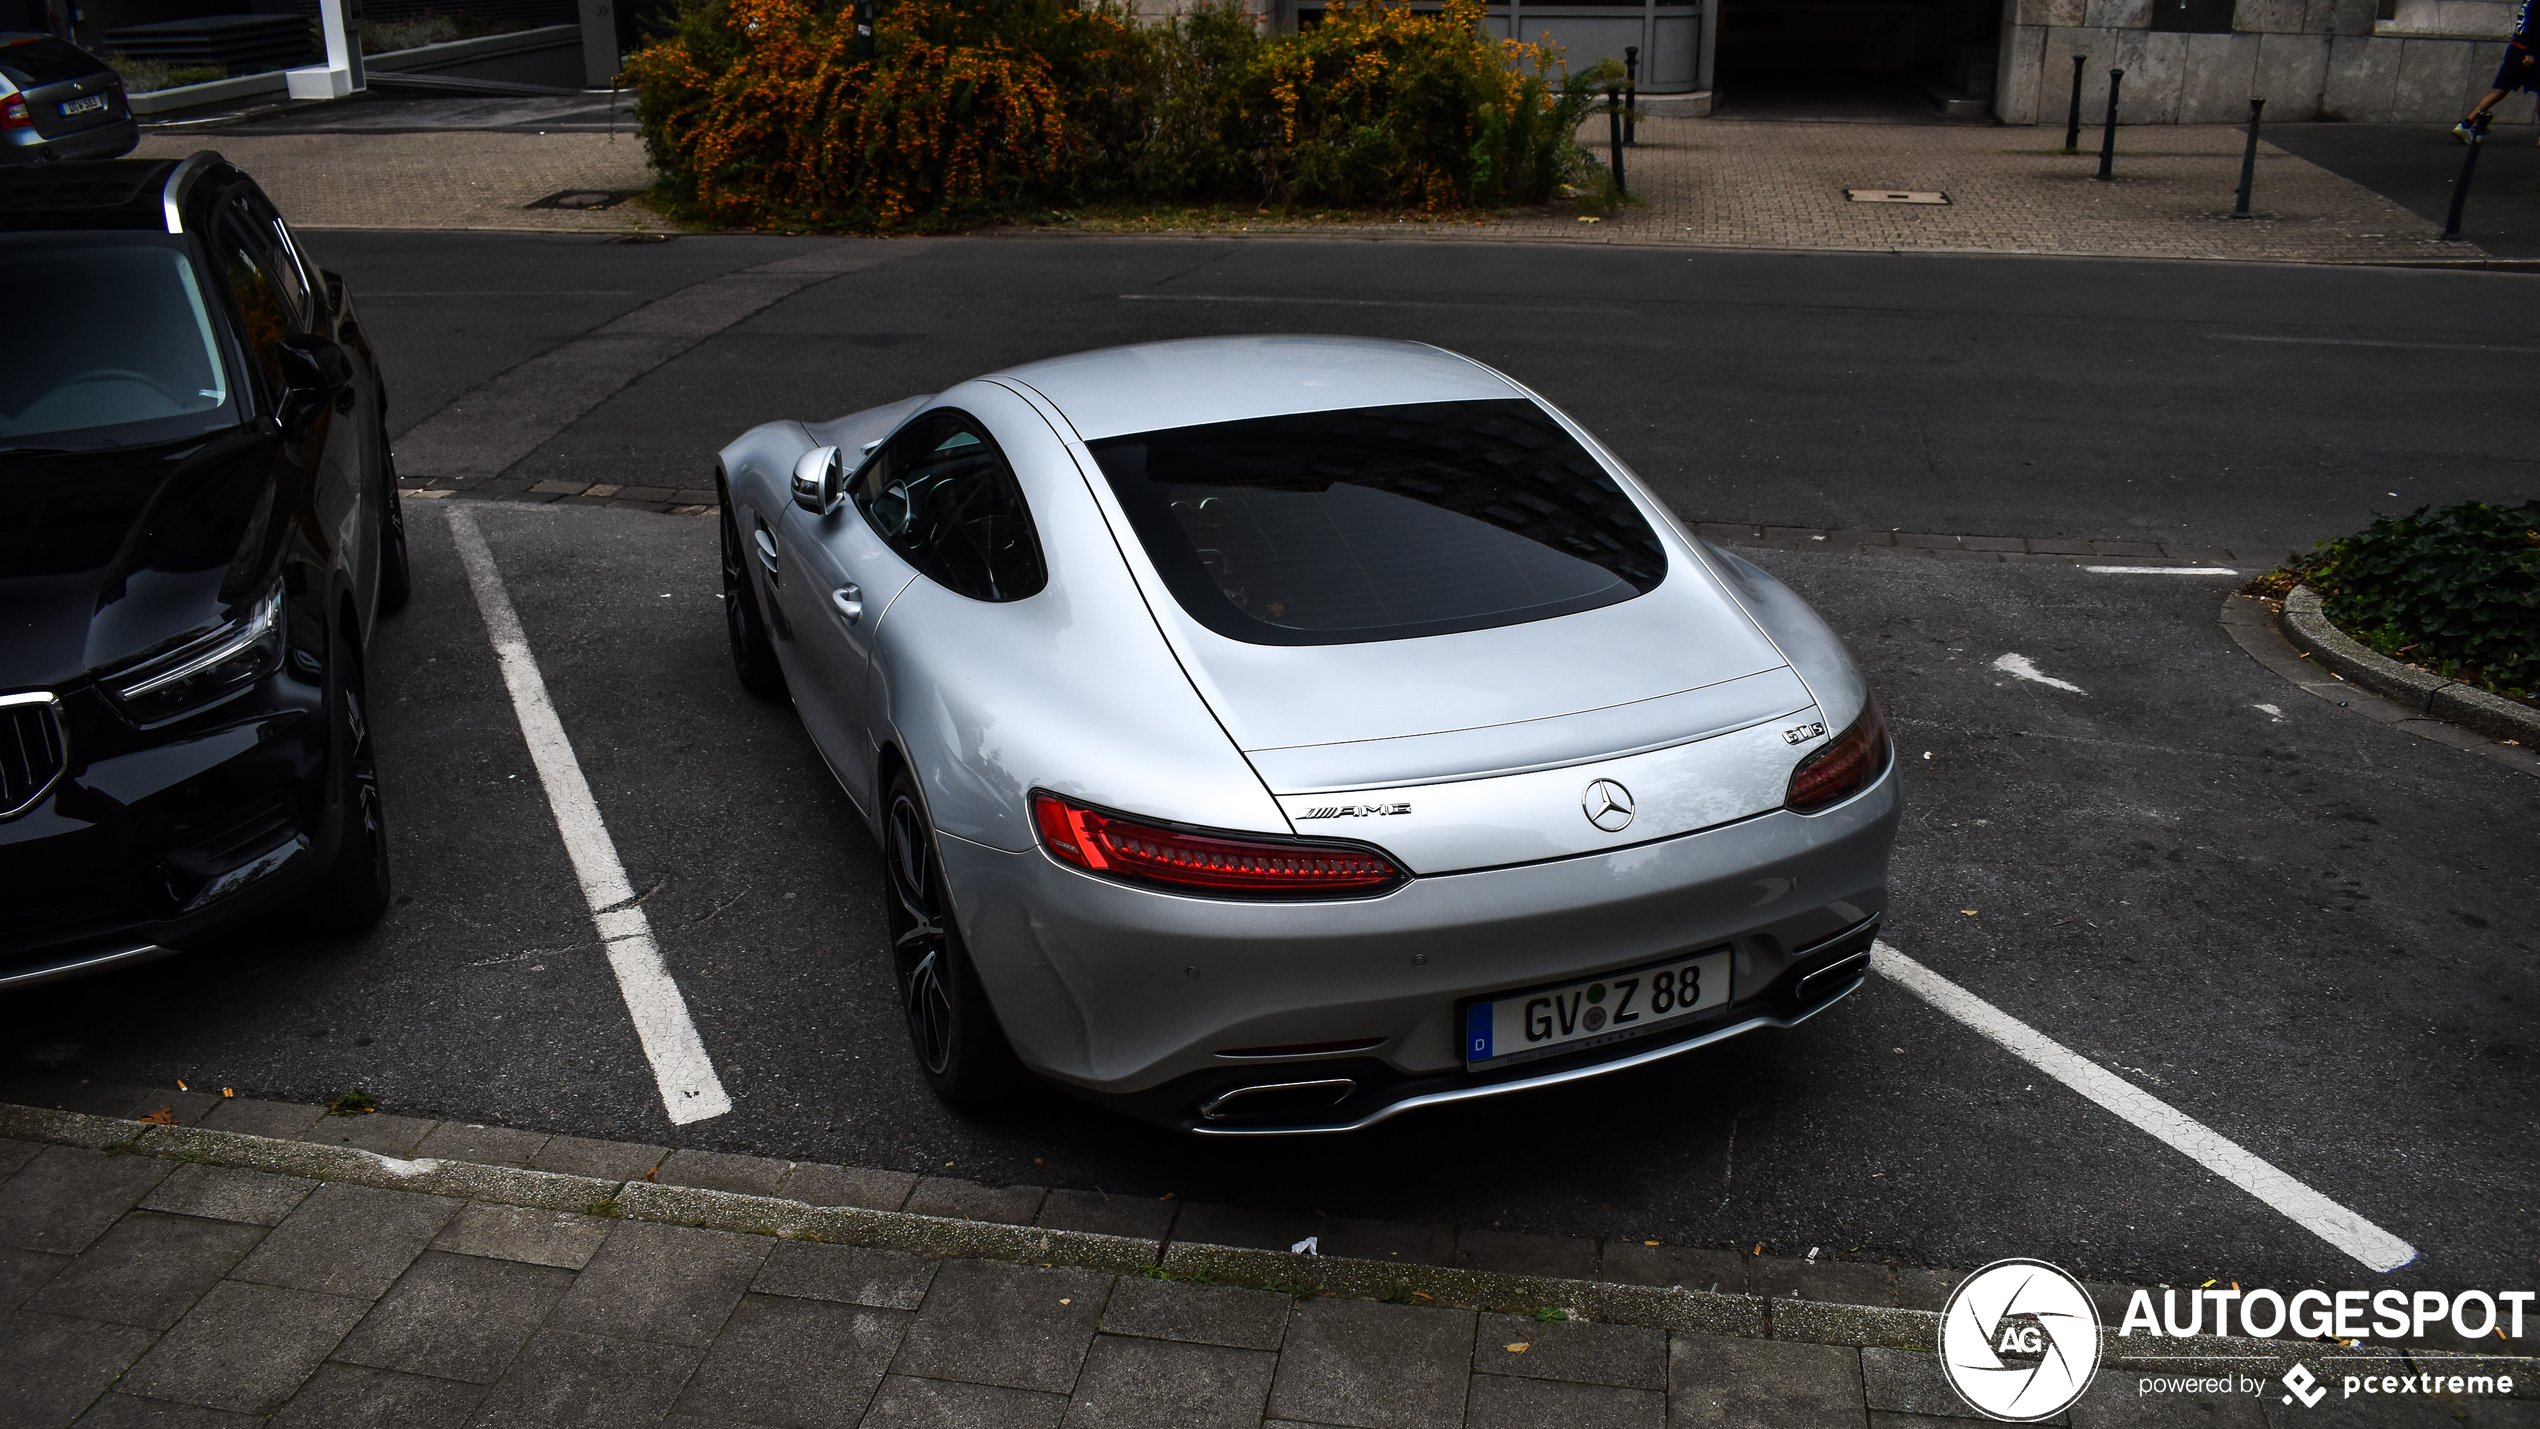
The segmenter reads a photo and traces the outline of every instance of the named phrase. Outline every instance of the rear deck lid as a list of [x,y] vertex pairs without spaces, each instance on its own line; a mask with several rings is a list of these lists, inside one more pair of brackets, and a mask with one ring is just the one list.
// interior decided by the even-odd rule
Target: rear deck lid
[[1528,396],[1509,394],[1275,415],[1095,438],[1087,445],[1164,593],[1154,604],[1199,691],[1275,792],[1284,795],[1503,775],[1687,742],[1753,726],[1810,703],[1774,647],[1688,553],[1663,541],[1626,487],[1557,419]]

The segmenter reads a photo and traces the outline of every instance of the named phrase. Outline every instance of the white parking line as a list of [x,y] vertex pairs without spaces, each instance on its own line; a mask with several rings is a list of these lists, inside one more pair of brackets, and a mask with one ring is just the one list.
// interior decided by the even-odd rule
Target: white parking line
[[2220,567],[2167,567],[2124,565],[2090,565],[2083,567],[2087,572],[2103,574],[2152,574],[2197,576],[2238,575],[2237,569]]
[[654,1070],[670,1122],[683,1125],[723,1115],[732,1109],[678,988],[662,958],[556,712],[481,530],[465,505],[441,507],[490,635],[520,726],[642,1046]]
[[2415,1248],[2326,1197],[2190,1117],[2068,1049],[1881,941],[1874,945],[1874,969],[2077,1092],[2227,1180],[2373,1270],[2388,1273],[2416,1259]]

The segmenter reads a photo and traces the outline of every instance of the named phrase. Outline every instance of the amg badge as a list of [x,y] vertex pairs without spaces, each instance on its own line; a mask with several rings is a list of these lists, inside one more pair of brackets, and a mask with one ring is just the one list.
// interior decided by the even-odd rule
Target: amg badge
[[1802,724],[1785,730],[1783,736],[1788,744],[1795,745],[1823,736],[1826,732],[1824,724],[1820,721]]
[[1299,821],[1356,817],[1407,815],[1412,811],[1408,803],[1321,806],[1310,809],[1295,816]]

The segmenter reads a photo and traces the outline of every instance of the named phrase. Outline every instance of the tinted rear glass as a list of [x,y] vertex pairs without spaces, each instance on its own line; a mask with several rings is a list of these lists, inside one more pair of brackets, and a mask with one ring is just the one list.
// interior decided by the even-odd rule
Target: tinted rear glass
[[0,71],[21,88],[31,88],[102,73],[108,66],[73,46],[51,37],[0,43]]
[[1092,451],[1156,566],[1186,612],[1216,632],[1253,643],[1291,645],[1348,643],[1449,633],[1543,619],[1623,601],[1654,588],[1666,574],[1664,550],[1634,503],[1597,461],[1534,402],[1511,399],[1312,413],[1166,430],[1093,442]]

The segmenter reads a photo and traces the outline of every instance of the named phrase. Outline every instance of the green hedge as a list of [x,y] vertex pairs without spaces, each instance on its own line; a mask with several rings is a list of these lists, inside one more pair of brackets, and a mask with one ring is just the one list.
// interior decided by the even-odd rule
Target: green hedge
[[2540,499],[2512,507],[2471,502],[2379,519],[2355,535],[2323,544],[2290,573],[2319,592],[2329,619],[2382,653],[2520,698],[2540,690]]

